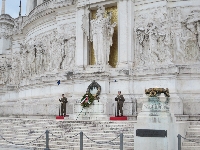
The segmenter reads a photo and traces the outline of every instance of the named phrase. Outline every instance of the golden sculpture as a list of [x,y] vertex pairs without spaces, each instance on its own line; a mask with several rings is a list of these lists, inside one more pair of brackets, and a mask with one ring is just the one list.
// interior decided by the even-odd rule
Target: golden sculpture
[[145,94],[146,94],[151,97],[157,97],[155,96],[162,94],[160,93],[165,93],[163,94],[167,97],[170,97],[169,93],[169,89],[167,87],[166,89],[162,88],[148,88],[150,89],[145,89]]

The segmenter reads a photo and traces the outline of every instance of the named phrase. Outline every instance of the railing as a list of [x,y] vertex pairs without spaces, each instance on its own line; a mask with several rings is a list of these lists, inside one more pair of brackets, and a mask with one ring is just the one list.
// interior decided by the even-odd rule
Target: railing
[[[85,134],[82,132],[79,133],[74,135],[69,137],[69,138],[73,138],[79,135],[80,135],[80,150],[83,150],[84,146],[82,145],[84,144],[83,141],[83,137],[85,137],[92,142],[98,144],[105,144],[116,145],[118,144],[115,144],[112,142],[120,137],[120,145],[119,143],[120,150],[123,150],[123,133],[119,133],[121,134],[119,135],[115,138],[109,141],[104,142],[106,141],[99,142],[98,140],[98,142],[90,138]],[[54,137],[58,138],[58,139],[63,137],[61,136],[57,136],[52,133],[48,130],[46,130],[46,132],[42,134],[34,140],[30,141],[31,142],[23,143],[23,142],[19,144],[20,143],[15,143],[6,139],[1,135],[0,136],[3,140],[10,144],[12,144],[18,146],[28,145],[32,143],[33,145],[33,143],[38,141],[38,139],[39,139],[45,135],[46,135],[46,145],[45,143],[46,147],[45,145],[46,149],[45,147],[44,150],[50,150],[49,145],[49,134],[50,134]]]

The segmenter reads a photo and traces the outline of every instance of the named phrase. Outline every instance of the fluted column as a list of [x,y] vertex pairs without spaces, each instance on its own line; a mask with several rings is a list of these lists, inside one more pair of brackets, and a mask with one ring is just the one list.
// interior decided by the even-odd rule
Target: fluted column
[[5,14],[5,1],[7,0],[2,0],[2,5],[1,14]]

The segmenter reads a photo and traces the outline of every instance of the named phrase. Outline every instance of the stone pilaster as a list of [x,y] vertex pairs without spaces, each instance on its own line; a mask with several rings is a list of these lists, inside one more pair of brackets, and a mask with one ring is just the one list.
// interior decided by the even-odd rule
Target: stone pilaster
[[82,17],[84,14],[84,8],[82,7],[78,8],[77,7],[76,19],[77,17],[76,22],[76,47],[75,58],[75,62],[76,66],[81,67],[83,67],[84,63],[85,62],[83,61],[88,59],[84,57],[88,56],[84,54],[88,53],[87,52],[87,44],[85,42],[84,35],[81,25],[82,27]]
[[118,6],[119,22],[118,20],[119,25],[118,29],[119,33],[118,46],[118,67],[123,67],[127,68],[131,63],[132,65],[133,60],[134,42],[133,38],[134,20],[134,14],[133,7],[134,9],[134,4],[132,1],[126,0],[121,0],[118,2]]

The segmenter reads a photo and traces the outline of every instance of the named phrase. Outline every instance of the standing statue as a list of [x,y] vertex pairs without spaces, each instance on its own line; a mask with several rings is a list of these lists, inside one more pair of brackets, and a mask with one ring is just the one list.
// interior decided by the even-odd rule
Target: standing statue
[[114,27],[116,26],[116,23],[111,24],[111,13],[108,13],[108,17],[105,18],[104,16],[105,12],[105,8],[103,6],[99,6],[96,15],[96,19],[91,20],[91,26],[92,34],[91,41],[93,41],[93,45],[95,58],[95,64],[97,65],[108,64],[110,52],[110,46],[112,46],[112,39],[114,31]]
[[123,96],[122,94],[121,96],[121,91],[118,91],[118,94],[116,98],[115,97],[115,101],[117,101],[117,116],[119,116],[119,110],[121,114],[122,117],[123,115],[123,104],[125,100]]

